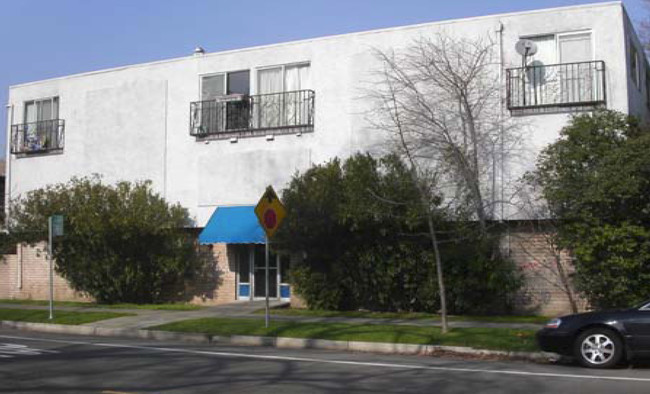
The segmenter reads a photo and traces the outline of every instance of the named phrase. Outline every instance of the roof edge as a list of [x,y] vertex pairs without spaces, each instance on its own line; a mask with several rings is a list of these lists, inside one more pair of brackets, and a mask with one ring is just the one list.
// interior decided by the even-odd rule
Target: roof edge
[[270,48],[279,46],[305,44],[304,43],[336,39],[348,36],[350,37],[382,33],[394,31],[415,29],[430,26],[435,26],[493,18],[510,17],[527,14],[533,14],[551,12],[562,10],[568,10],[592,8],[619,6],[625,9],[622,0],[610,1],[531,10],[486,15],[452,19],[391,27],[330,35],[270,44],[259,45],[250,47],[238,48],[209,53],[199,56],[192,55],[141,63],[136,63],[104,69],[78,73],[17,84],[9,86],[9,90],[24,87],[41,83],[82,77],[105,73],[121,71],[125,69],[143,67],[154,65],[170,63],[194,59],[198,60],[203,58]]

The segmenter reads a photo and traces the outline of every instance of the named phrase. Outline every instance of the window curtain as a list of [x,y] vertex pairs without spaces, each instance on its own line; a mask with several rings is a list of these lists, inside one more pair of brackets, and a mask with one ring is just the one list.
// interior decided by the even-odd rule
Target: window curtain
[[593,68],[594,64],[584,63],[593,60],[591,38],[591,33],[584,33],[579,34],[564,35],[558,37],[559,56],[561,64],[574,63],[563,68],[562,80],[562,99],[566,102],[578,102],[593,101],[600,85],[596,80],[597,74]]
[[299,65],[295,66],[290,66],[285,68],[285,93],[284,97],[285,103],[284,119],[287,126],[295,126],[307,123],[308,111],[309,107],[308,103],[309,95],[303,90],[310,89],[310,78],[309,65]]
[[282,104],[281,95],[272,93],[279,93],[283,91],[283,70],[281,66],[276,68],[264,69],[258,71],[258,95],[254,104],[257,108],[254,112],[256,118],[254,122],[258,128],[272,128],[281,126],[283,121],[282,110]]
[[24,146],[26,146],[28,150],[40,150],[42,147],[42,133],[38,129],[42,129],[37,122],[42,119],[39,115],[42,111],[42,102],[37,101],[25,104],[25,123],[26,123],[23,137],[24,139]]
[[192,114],[195,121],[195,128],[198,128],[199,133],[210,133],[222,131],[225,127],[225,109],[214,100],[225,94],[225,78],[224,74],[219,74],[201,77],[201,98],[202,102],[198,104],[195,108],[196,113]]
[[559,94],[559,87],[557,71],[554,67],[547,67],[549,66],[558,63],[557,57],[556,42],[555,35],[546,35],[530,38],[537,46],[537,52],[532,56],[528,57],[528,62],[527,64],[530,68],[526,70],[526,94],[527,104],[540,105],[556,102]]

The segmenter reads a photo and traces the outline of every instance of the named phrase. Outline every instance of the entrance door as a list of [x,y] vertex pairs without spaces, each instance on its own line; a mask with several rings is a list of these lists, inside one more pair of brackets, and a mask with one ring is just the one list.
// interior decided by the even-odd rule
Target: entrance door
[[278,256],[279,272],[279,277],[280,285],[279,283],[280,294],[280,298],[285,301],[290,301],[291,291],[289,282],[288,274],[290,267],[290,257],[286,255],[282,255]]
[[234,245],[236,259],[238,268],[237,289],[237,299],[242,300],[249,300],[251,297],[251,251],[248,245]]
[[[254,250],[254,298],[265,298],[266,295],[265,290],[265,246],[261,245],[255,245]],[[269,298],[277,298],[278,294],[277,290],[278,286],[277,275],[278,277],[277,264],[277,260],[274,255],[269,257]]]
[[[265,245],[234,245],[237,262],[237,299],[242,300],[258,299],[264,299],[266,295],[265,290]],[[269,297],[275,299],[281,299],[286,301],[290,299],[290,285],[288,282],[288,273],[290,261],[289,256],[285,255],[278,255],[271,253],[269,260]]]

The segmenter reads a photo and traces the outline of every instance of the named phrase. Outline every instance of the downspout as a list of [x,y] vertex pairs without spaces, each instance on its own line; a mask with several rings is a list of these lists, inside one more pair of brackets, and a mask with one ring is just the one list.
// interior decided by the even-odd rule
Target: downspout
[[[7,231],[7,226],[9,218],[11,187],[11,134],[11,126],[13,125],[14,111],[14,104],[6,104],[7,114],[6,141],[5,172],[5,191],[4,189],[5,215],[4,230]],[[23,286],[23,246],[22,243],[17,246],[17,261],[18,265],[17,270],[16,285],[17,289],[21,290]]]
[[[504,127],[503,123],[505,119],[505,113],[504,90],[506,88],[506,84],[504,80],[504,70],[505,66],[504,51],[504,40],[503,36],[504,28],[503,22],[499,21],[496,29],[499,39],[499,81],[500,85],[499,92],[499,106],[498,123],[500,139],[500,211],[500,222],[505,224],[505,184],[506,180],[505,171],[505,154]],[[507,246],[505,251],[507,256],[509,256],[511,248],[510,243],[510,225],[505,226],[506,232],[505,236]]]
[[169,97],[168,80],[165,80],[165,91],[164,114],[164,140],[163,163],[163,198],[167,201],[167,176],[168,178],[167,169],[168,165],[167,161],[168,151],[168,105]]
[[505,117],[504,114],[504,93],[503,91],[505,87],[504,80],[504,61],[503,38],[503,32],[504,28],[503,23],[499,21],[496,28],[499,39],[499,82],[500,86],[499,91],[499,106],[498,123],[500,139],[500,218],[503,222],[505,212],[504,208],[505,200],[505,154],[504,131],[503,122]]
[[6,143],[6,150],[5,161],[6,165],[5,172],[5,188],[3,197],[5,202],[5,230],[9,219],[9,213],[11,198],[11,165],[12,161],[11,152],[11,127],[13,123],[14,115],[14,104],[6,104],[7,114]]

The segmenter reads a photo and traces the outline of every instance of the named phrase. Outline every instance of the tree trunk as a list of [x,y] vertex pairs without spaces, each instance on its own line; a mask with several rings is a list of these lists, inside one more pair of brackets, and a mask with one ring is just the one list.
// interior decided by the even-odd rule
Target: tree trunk
[[578,313],[578,308],[567,276],[562,265],[561,258],[559,252],[555,254],[555,260],[556,266],[560,280],[569,300],[571,308],[573,314]]
[[441,308],[440,315],[441,313],[441,332],[445,335],[448,331],[447,313],[446,294],[442,267],[442,263],[433,219],[431,211],[427,201],[425,201],[423,195],[423,205],[426,210],[429,231],[435,258],[438,285]]

